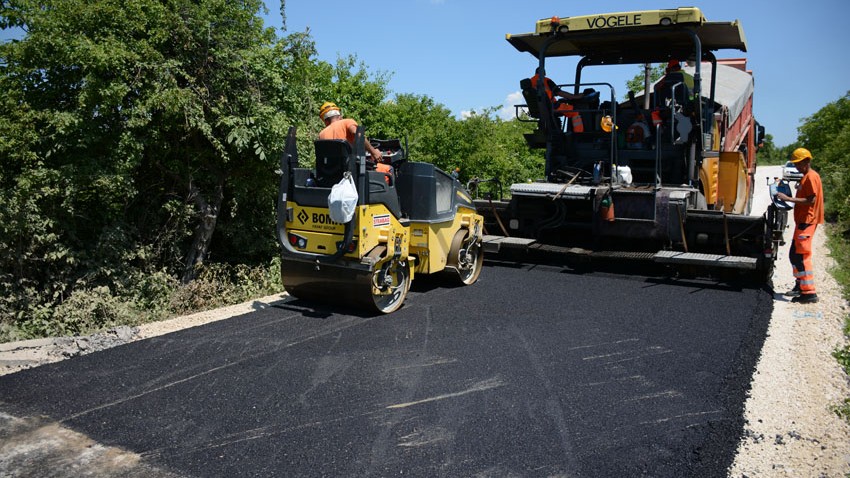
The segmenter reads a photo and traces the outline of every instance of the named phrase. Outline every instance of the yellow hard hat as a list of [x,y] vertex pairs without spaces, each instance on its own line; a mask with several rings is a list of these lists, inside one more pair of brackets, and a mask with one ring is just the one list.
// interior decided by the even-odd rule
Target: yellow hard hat
[[331,117],[340,115],[340,109],[335,103],[331,102],[324,102],[320,108],[319,115],[322,120],[324,120]]
[[609,133],[614,129],[618,129],[618,127],[614,124],[612,119],[610,115],[606,115],[601,118],[600,123],[600,127],[604,132]]
[[811,155],[810,151],[804,148],[797,148],[792,152],[790,161],[793,163],[797,163],[806,159],[812,159],[812,155]]

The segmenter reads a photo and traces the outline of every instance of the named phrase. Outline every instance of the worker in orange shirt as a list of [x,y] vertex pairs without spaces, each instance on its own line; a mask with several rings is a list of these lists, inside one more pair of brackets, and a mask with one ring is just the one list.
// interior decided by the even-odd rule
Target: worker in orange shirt
[[[342,117],[340,108],[334,103],[330,102],[326,102],[321,105],[319,115],[326,126],[319,134],[319,139],[343,139],[348,141],[353,147],[358,124],[352,119]],[[377,171],[385,173],[392,174],[392,167],[381,162],[383,154],[366,139],[365,146],[376,166]]]
[[790,160],[803,175],[794,198],[782,193],[777,193],[777,198],[794,204],[794,215],[795,225],[794,236],[790,247],[789,258],[792,265],[796,283],[794,288],[784,294],[793,298],[791,302],[800,303],[814,303],[818,301],[814,280],[814,275],[812,261],[812,240],[818,224],[822,224],[824,220],[824,197],[821,179],[818,173],[811,168],[812,155],[806,148],[798,148],[792,152]]
[[[598,96],[598,92],[590,92],[587,94],[575,94],[567,92],[558,87],[556,83],[548,77],[544,77],[544,88],[547,96],[552,103],[555,114],[565,116],[570,118],[573,132],[579,133],[584,132],[584,127],[582,119],[579,113],[575,111],[573,106],[568,102],[586,99],[591,99]],[[540,78],[540,68],[538,67],[534,76],[530,78],[532,88],[536,89]]]

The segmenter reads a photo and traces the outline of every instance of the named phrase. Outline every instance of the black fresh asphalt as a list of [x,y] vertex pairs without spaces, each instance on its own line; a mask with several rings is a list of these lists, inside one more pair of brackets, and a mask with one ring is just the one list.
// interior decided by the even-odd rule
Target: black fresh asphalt
[[298,300],[223,321],[0,377],[0,409],[19,416],[45,415],[96,440],[141,454],[145,462],[181,475],[203,477],[290,476],[724,476],[743,428],[742,406],[773,307],[770,292],[700,280],[669,280],[657,277],[597,272],[584,274],[561,267],[494,265],[486,266],[477,285],[449,288],[430,278],[418,278],[404,308],[389,316],[365,316]]

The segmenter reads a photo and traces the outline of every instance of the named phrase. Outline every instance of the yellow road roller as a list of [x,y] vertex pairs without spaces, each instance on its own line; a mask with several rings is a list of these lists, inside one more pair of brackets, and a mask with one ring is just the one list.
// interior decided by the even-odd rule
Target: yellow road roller
[[377,169],[365,152],[365,140],[362,127],[358,127],[353,146],[345,140],[314,140],[315,160],[309,167],[300,167],[296,142],[296,130],[293,126],[288,133],[285,150],[281,159],[281,176],[277,207],[277,233],[282,256],[281,273],[284,286],[291,296],[308,300],[358,306],[382,313],[392,313],[403,304],[415,274],[432,274],[448,270],[445,276],[468,286],[477,281],[483,265],[483,217],[477,213],[470,195],[456,179],[429,163],[408,161],[407,152],[399,140],[372,140],[371,144],[381,151],[384,162],[392,166]]

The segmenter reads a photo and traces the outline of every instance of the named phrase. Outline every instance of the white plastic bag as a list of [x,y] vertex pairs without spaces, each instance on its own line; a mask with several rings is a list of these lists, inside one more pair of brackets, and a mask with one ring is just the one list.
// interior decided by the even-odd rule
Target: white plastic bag
[[349,172],[345,172],[341,181],[333,186],[328,198],[329,213],[332,221],[339,223],[347,223],[353,219],[358,199],[357,191],[352,177]]
[[626,185],[631,185],[632,181],[632,174],[629,166],[615,166],[617,173],[617,177],[619,182]]

